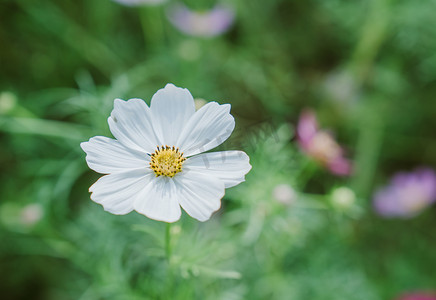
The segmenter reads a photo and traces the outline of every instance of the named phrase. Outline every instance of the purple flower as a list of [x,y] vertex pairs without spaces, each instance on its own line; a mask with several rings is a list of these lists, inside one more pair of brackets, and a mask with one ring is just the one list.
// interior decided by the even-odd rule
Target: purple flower
[[156,5],[161,4],[167,1],[168,0],[112,0],[120,4],[128,6],[133,6],[150,5]]
[[405,294],[396,299],[397,300],[436,300],[436,294],[428,293],[424,293],[420,292],[418,293],[411,293]]
[[202,37],[213,37],[221,34],[225,32],[230,28],[234,21],[235,16],[234,11],[230,7],[218,4],[212,9],[208,11],[194,11],[182,4],[176,4],[169,8],[167,15],[170,22],[180,31],[188,35]]
[[430,169],[426,168],[424,169],[419,169],[410,173],[397,173],[391,180],[390,185],[380,189],[375,194],[373,202],[375,211],[379,214],[386,217],[410,218],[415,216],[436,200],[436,173]]
[[297,129],[298,143],[299,141],[300,146],[305,153],[323,165],[332,173],[338,175],[349,175],[351,172],[351,164],[349,160],[344,157],[344,152],[342,148],[335,140],[331,134],[327,131],[318,129],[318,123],[314,112],[310,110],[306,110],[301,113]]

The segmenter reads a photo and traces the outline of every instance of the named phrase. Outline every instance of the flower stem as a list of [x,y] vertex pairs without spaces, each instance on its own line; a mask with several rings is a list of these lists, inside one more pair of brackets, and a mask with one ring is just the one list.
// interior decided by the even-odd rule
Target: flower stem
[[173,293],[174,285],[174,274],[172,269],[171,258],[172,253],[171,240],[171,223],[166,223],[165,232],[165,255],[167,263],[167,291],[168,295],[167,299],[173,299],[174,297]]
[[166,225],[165,234],[165,253],[168,264],[170,264],[171,256],[171,223],[167,223]]
[[351,61],[352,66],[359,84],[364,83],[368,78],[371,69],[383,43],[389,34],[389,24],[391,20],[391,13],[392,9],[390,7],[391,0],[373,0],[368,2],[370,3],[369,12],[367,15],[367,19],[363,24],[361,36],[359,42],[358,42]]
[[314,173],[318,168],[317,163],[315,162],[310,158],[306,157],[304,162],[300,168],[300,171],[297,177],[298,179],[299,185],[303,188],[305,187],[309,180],[313,175]]
[[165,34],[163,24],[163,13],[159,7],[144,6],[140,11],[140,16],[145,45],[146,51],[157,51],[163,46],[165,38]]

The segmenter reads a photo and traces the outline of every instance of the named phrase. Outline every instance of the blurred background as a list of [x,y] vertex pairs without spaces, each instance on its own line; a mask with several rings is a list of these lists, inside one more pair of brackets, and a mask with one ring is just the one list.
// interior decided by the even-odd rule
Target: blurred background
[[[0,299],[68,300],[73,299],[306,299],[319,300],[433,299],[436,288],[436,209],[432,204],[436,199],[436,100],[436,0],[355,0],[186,1],[140,0],[40,0],[0,0],[0,162]],[[202,224],[185,215],[171,228],[173,255],[170,265],[164,258],[164,225],[133,212],[124,216],[111,215],[89,199],[88,187],[102,176],[88,169],[80,143],[96,135],[111,136],[106,122],[116,98],[143,98],[148,104],[153,93],[170,82],[190,90],[199,107],[208,101],[231,104],[236,121],[235,133],[218,149],[237,149],[247,151],[253,168],[243,184],[227,190],[221,209],[208,221]]]

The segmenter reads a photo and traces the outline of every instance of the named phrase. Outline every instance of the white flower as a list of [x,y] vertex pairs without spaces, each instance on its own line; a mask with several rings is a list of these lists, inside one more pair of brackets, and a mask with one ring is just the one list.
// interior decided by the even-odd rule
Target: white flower
[[115,99],[113,112],[108,119],[109,127],[116,140],[101,136],[93,137],[87,142],[81,143],[81,147],[87,153],[86,159],[88,166],[96,172],[107,174],[90,187],[91,199],[103,206],[105,210],[115,214],[126,214],[134,210],[152,219],[168,222],[176,222],[181,216],[181,207],[191,216],[201,221],[206,221],[219,208],[226,188],[232,187],[244,181],[245,175],[251,168],[248,155],[241,151],[228,151],[203,153],[223,143],[231,134],[235,125],[234,119],[230,114],[230,104],[219,105],[215,102],[209,102],[196,112],[193,98],[187,89],[178,88],[171,84],[167,84],[164,89],[159,90],[152,98],[149,108],[142,99],[131,99],[127,101]]

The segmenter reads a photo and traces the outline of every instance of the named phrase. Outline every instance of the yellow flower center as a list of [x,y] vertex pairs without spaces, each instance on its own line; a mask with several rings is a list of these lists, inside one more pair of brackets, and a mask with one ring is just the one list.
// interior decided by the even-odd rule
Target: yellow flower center
[[158,146],[156,151],[151,154],[151,160],[150,165],[151,169],[155,172],[156,176],[157,177],[161,176],[174,177],[177,173],[181,171],[183,162],[187,159],[183,157],[183,153],[179,152],[178,148],[166,146]]

